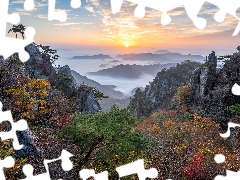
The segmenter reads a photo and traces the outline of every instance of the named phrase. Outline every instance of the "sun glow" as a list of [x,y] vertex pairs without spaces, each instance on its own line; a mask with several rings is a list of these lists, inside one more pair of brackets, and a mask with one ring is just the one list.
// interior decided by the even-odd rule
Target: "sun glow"
[[125,42],[124,45],[125,47],[129,47],[129,42]]

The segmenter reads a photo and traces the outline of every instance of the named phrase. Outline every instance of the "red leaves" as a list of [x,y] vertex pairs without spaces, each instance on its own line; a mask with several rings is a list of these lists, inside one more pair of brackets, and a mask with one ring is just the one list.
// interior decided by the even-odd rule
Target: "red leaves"
[[189,159],[189,161],[188,165],[184,166],[182,166],[182,168],[184,172],[187,177],[187,179],[204,179],[205,175],[205,166],[204,161],[206,157],[201,153],[199,153],[195,155]]
[[71,122],[71,114],[64,114],[60,120],[59,123],[59,125],[61,129],[65,126],[70,122]]

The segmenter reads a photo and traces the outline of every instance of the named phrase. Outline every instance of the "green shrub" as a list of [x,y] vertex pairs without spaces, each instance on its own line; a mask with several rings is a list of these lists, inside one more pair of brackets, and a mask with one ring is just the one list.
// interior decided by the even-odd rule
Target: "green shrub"
[[192,113],[186,112],[183,114],[183,118],[187,120],[189,120],[193,118],[193,115],[191,114]]
[[234,114],[240,111],[240,104],[236,104],[231,106],[228,108],[230,110],[232,114]]
[[157,113],[154,118],[156,120],[163,119],[164,117],[165,116],[161,113]]
[[117,166],[129,163],[142,157],[143,151],[150,145],[151,141],[144,137],[143,134],[133,128],[140,122],[130,114],[127,109],[120,109],[114,105],[109,112],[97,114],[89,114],[75,113],[72,117],[73,122],[66,126],[61,132],[61,136],[70,139],[77,145],[82,149],[81,156],[78,162],[80,168],[87,166],[91,162],[97,172],[105,170],[115,169]]

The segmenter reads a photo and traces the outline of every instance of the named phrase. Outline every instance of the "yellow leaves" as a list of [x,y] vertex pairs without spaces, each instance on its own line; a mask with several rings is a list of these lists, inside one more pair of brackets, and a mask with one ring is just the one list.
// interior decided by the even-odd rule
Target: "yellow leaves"
[[200,148],[200,153],[201,151],[204,155],[205,153],[208,154],[213,154],[213,152],[209,147],[205,147],[201,149]]
[[47,81],[43,79],[30,79],[28,83],[28,87],[35,88],[41,88],[39,89],[44,88],[50,88],[50,83]]
[[34,118],[33,111],[38,111],[38,113],[45,113],[47,112],[46,105],[47,103],[44,98],[48,96],[48,94],[47,89],[50,88],[50,84],[47,80],[41,79],[32,79],[24,77],[22,77],[18,79],[17,83],[5,90],[5,93],[11,95],[11,99],[12,101],[10,106],[16,111],[21,113],[21,118],[30,118],[28,119]]

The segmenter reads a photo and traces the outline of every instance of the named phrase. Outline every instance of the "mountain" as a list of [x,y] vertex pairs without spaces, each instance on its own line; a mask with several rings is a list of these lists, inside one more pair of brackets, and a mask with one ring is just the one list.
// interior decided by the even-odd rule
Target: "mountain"
[[169,63],[165,64],[159,64],[143,65],[138,65],[134,64],[132,65],[128,65],[132,68],[138,70],[143,73],[149,74],[153,76],[157,76],[155,75],[160,71],[165,68],[169,68],[174,66],[177,64],[175,63]]
[[239,74],[240,64],[240,46],[237,53],[232,55],[228,55],[222,68],[218,68],[217,65],[218,59],[214,51],[207,57],[206,62],[200,65],[199,63],[188,61],[178,64],[174,67],[167,70],[163,70],[159,72],[153,81],[143,89],[137,89],[130,103],[131,111],[138,117],[144,116],[147,117],[152,113],[160,109],[177,109],[181,112],[187,112],[191,114],[197,114],[205,118],[209,118],[221,125],[222,130],[227,130],[228,124],[227,124],[230,120],[233,122],[239,123],[240,107],[240,96],[237,96],[232,93],[232,88],[234,84],[240,82]]
[[112,68],[109,68],[97,71],[98,72],[88,72],[88,74],[102,76],[108,76],[116,78],[134,79],[139,79],[142,74],[142,72],[137,69],[132,68],[130,65],[126,65],[120,64],[122,65],[118,65]]
[[154,52],[154,54],[160,54],[171,53],[171,51],[167,50],[156,50],[158,51]]
[[82,56],[74,56],[70,59],[114,59],[108,55],[98,54],[98,55],[87,56],[89,55]]
[[181,85],[184,84],[190,83],[190,81],[192,73],[200,64],[196,62],[192,61],[186,61],[181,63],[180,63],[175,66],[168,69],[164,69],[158,73],[153,81],[142,90],[140,88],[135,91],[135,93],[131,99],[130,106],[132,109],[132,111],[137,117],[148,116],[153,112],[170,104],[171,100],[174,96]]
[[116,86],[114,85],[102,85],[99,83],[93,80],[89,79],[85,76],[80,75],[80,74],[73,70],[71,70],[71,73],[74,78],[76,82],[76,83],[81,84],[83,83],[96,88],[105,95],[111,98],[114,98],[119,99],[123,97],[123,93],[119,91],[114,90],[115,87],[116,89]]
[[[179,53],[175,53],[164,51],[163,51],[165,53],[159,54],[160,53],[156,54],[148,52],[150,53],[131,54],[119,55],[116,57],[122,57],[124,61],[125,60],[134,60],[147,61],[164,62],[174,62],[178,61],[179,62],[187,60],[199,61],[203,61],[205,59],[203,56],[199,55],[193,55],[189,54],[187,55],[183,55]],[[162,51],[156,51],[158,52],[162,52]]]
[[221,125],[222,129],[226,130],[228,125],[229,119],[234,122],[239,123],[238,105],[240,104],[240,97],[233,94],[232,92],[232,88],[235,83],[239,83],[240,56],[240,47],[237,52],[227,58],[222,68],[217,68],[217,63],[218,59],[215,55],[214,51],[209,55],[206,62],[201,66],[195,70],[192,76],[191,84],[190,88],[192,97],[189,102],[187,106],[191,106],[192,110],[197,113],[204,117],[210,118]]
[[165,68],[169,68],[177,64],[175,63],[170,63],[166,64],[161,64],[143,65],[135,65],[137,64],[132,65],[126,64],[128,65],[123,65],[123,64],[115,66],[115,67],[105,69],[95,72],[89,72],[89,74],[94,75],[108,76],[117,78],[136,79],[140,78],[141,75],[145,74],[149,74],[153,76],[154,76],[160,71]]
[[139,53],[141,54],[137,54],[127,57],[123,58],[123,60],[135,60],[150,61],[161,61],[165,60],[166,61],[170,61],[170,59],[169,59],[164,55],[166,54],[160,54],[144,53]]

